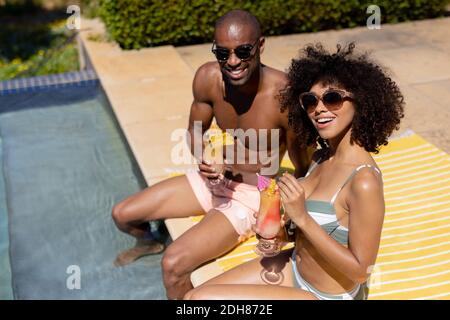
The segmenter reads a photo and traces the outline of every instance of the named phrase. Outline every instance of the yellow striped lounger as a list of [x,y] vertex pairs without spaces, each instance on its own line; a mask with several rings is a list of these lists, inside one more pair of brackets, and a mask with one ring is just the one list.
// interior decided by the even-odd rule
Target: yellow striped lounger
[[[373,156],[383,174],[386,212],[379,252],[369,283],[369,299],[450,299],[450,156],[413,132],[409,131],[400,137],[391,140],[387,146],[382,147],[379,154]],[[196,286],[240,264],[257,257],[253,250],[257,240],[253,236],[224,255],[194,271],[191,276],[192,284]],[[186,230],[199,221],[202,217],[191,217],[180,219],[167,219],[166,224],[173,239],[177,238]],[[293,168],[288,159],[284,159],[281,166]]]

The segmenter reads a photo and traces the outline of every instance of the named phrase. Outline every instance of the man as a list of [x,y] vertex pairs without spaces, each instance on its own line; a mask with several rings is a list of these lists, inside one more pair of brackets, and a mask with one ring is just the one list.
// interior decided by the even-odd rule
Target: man
[[[116,260],[117,265],[127,264],[144,255],[162,250],[161,245],[153,241],[148,235],[148,221],[205,214],[204,218],[175,241],[168,247],[162,260],[163,279],[169,299],[180,299],[191,288],[190,273],[202,264],[226,252],[238,244],[241,237],[246,235],[254,222],[254,214],[259,209],[259,193],[256,187],[257,173],[269,164],[242,163],[227,165],[228,169],[219,188],[210,182],[220,177],[211,164],[203,160],[199,167],[200,171],[162,181],[122,201],[114,207],[112,215],[119,229],[137,238],[137,243],[135,247],[120,254]],[[277,95],[286,84],[286,74],[261,64],[260,55],[264,49],[264,39],[261,35],[260,25],[255,17],[246,11],[233,10],[218,19],[215,26],[213,51],[218,61],[205,63],[197,70],[193,83],[194,100],[190,109],[189,131],[194,138],[194,123],[201,121],[201,134],[209,128],[214,117],[220,129],[258,129],[279,130],[279,149],[275,148],[277,165],[287,149],[290,157],[297,169],[296,176],[304,175],[310,160],[309,153],[296,147],[296,137],[293,131],[288,129],[287,112],[281,113]],[[251,149],[249,140],[244,139],[238,143],[248,148],[247,153],[264,151]],[[202,141],[191,139],[191,150],[194,154],[195,144],[202,144]]]

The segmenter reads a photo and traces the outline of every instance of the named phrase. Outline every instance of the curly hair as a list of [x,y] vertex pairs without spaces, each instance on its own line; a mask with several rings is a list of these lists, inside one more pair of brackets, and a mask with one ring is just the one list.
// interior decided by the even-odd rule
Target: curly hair
[[354,52],[355,44],[351,43],[343,48],[337,44],[337,52],[332,54],[326,51],[320,43],[307,45],[302,51],[299,59],[293,59],[288,72],[288,85],[280,93],[281,112],[288,110],[289,124],[295,131],[303,147],[322,141],[312,123],[300,105],[299,95],[310,90],[313,85],[320,82],[324,85],[335,85],[352,93],[354,97],[355,115],[352,124],[351,141],[356,143],[367,151],[377,153],[380,146],[388,144],[388,138],[393,131],[399,129],[400,119],[404,117],[404,98],[395,82],[389,77],[381,67],[370,60],[367,53],[359,55]]

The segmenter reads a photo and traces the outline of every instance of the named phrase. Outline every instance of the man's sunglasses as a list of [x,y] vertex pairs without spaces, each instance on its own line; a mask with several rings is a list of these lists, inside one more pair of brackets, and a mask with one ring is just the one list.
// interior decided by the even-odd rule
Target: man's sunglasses
[[349,93],[345,91],[341,90],[334,89],[330,89],[325,92],[321,97],[312,92],[307,92],[300,94],[299,99],[300,104],[305,111],[309,113],[313,111],[317,107],[319,100],[322,101],[325,106],[329,111],[333,111],[338,109],[342,107],[343,103],[346,99],[353,99],[353,96]]
[[239,46],[234,49],[231,50],[226,48],[221,47],[217,47],[215,42],[213,42],[213,45],[211,50],[214,54],[219,62],[224,62],[228,60],[231,53],[232,52],[234,52],[237,57],[241,60],[243,61],[247,60],[251,58],[252,54],[251,54],[253,49],[259,41],[259,39],[253,44],[244,44]]

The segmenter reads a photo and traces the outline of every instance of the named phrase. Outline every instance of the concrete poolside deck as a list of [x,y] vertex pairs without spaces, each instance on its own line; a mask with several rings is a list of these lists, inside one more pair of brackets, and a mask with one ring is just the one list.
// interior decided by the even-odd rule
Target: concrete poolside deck
[[[104,32],[102,24],[96,20],[83,20],[81,35],[85,48],[98,75],[114,111],[148,184],[151,185],[174,172],[186,171],[193,165],[174,165],[170,158],[172,149],[179,141],[171,141],[171,134],[175,129],[186,128],[192,96],[191,90],[192,80],[196,69],[203,63],[215,59],[210,51],[211,43],[182,47],[165,46],[138,50],[124,51],[111,42],[90,41]],[[353,41],[357,42],[358,49],[371,51],[375,59],[391,70],[392,76],[399,84],[405,96],[406,104],[406,116],[402,123],[400,132],[411,129],[450,154],[450,107],[450,41],[448,35],[450,28],[450,17],[382,26],[381,30],[369,30],[364,27],[336,31],[334,30],[315,33],[268,37],[265,51],[262,56],[263,63],[282,70],[287,68],[291,60],[305,44],[321,41],[328,48],[334,48],[337,42],[343,44]]]

